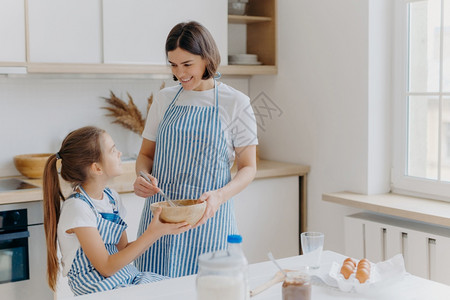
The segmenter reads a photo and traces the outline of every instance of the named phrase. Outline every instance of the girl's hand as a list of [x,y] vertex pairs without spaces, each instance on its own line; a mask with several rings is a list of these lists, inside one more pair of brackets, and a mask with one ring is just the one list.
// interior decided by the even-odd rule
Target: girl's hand
[[213,191],[209,191],[204,193],[199,199],[199,201],[204,202],[206,202],[206,208],[202,218],[197,222],[194,227],[200,226],[201,225],[207,222],[208,219],[214,216],[217,211],[220,207],[221,204],[225,202],[225,200],[220,190],[217,190]]
[[179,234],[188,230],[192,228],[192,226],[186,222],[174,223],[165,223],[161,222],[159,218],[161,213],[162,209],[163,208],[159,207],[154,211],[153,212],[153,218],[146,231],[149,231],[155,234],[159,237],[162,237],[163,235],[174,234]]
[[158,192],[159,191],[157,179],[149,174],[147,174],[148,178],[151,180],[152,184],[151,184],[145,180],[142,176],[138,176],[135,181],[133,185],[135,194],[138,196],[145,198],[152,196]]

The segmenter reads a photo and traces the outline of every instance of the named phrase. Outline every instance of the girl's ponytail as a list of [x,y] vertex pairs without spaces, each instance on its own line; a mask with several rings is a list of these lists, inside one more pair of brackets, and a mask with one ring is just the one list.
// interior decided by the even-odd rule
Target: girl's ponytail
[[57,227],[59,219],[61,207],[61,201],[64,200],[60,187],[57,169],[57,161],[59,157],[59,154],[55,155],[51,155],[48,159],[45,166],[43,177],[43,198],[44,220],[44,226],[46,238],[47,250],[47,278],[49,286],[55,292],[59,270],[59,266],[57,254]]
[[59,266],[57,254],[57,228],[61,210],[61,204],[65,199],[61,191],[59,177],[57,169],[57,161],[61,158],[61,178],[72,185],[72,189],[86,181],[89,167],[92,163],[101,161],[101,154],[100,137],[105,131],[96,127],[91,126],[87,126],[70,132],[63,141],[59,152],[49,157],[45,166],[43,177],[43,189],[44,227],[46,236],[47,252],[47,276],[49,287],[55,292],[59,270]]

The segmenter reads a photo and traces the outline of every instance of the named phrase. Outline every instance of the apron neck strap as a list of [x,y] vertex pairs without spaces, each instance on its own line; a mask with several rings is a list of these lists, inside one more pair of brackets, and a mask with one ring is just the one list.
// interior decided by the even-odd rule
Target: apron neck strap
[[[112,195],[110,192],[111,191],[106,191],[106,194],[109,199],[109,203],[111,204],[112,208],[114,214],[118,214],[118,209],[117,204]],[[92,199],[85,191],[80,184],[78,187],[79,188],[81,192],[85,197],[92,205],[95,209],[95,206]]]
[[218,84],[216,80],[214,78],[214,88],[215,102],[215,106],[217,110],[218,108]]
[[84,195],[85,198],[95,207],[93,202],[89,195],[88,195],[82,187],[80,184],[77,188],[80,190],[82,195]]
[[[216,80],[214,77],[214,90],[215,106],[217,110],[218,108],[218,85]],[[174,106],[179,97],[179,96],[183,90],[183,87],[181,86],[174,98],[170,104],[169,107],[172,106]]]

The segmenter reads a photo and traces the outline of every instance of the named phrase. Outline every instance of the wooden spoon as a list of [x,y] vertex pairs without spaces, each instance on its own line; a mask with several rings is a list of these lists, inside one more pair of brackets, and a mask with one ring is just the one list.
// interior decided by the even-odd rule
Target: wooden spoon
[[[250,291],[250,295],[251,297],[255,296],[260,293],[264,291],[274,285],[284,280],[285,276],[281,270],[279,271],[277,271],[273,277],[268,281],[261,285]],[[292,270],[283,269],[283,270],[285,273],[294,271]]]

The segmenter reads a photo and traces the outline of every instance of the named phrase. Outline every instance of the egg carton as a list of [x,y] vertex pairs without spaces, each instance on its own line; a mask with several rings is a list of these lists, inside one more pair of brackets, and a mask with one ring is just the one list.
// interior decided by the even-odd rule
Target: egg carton
[[344,292],[368,293],[372,288],[378,287],[389,281],[400,278],[406,274],[403,257],[401,254],[397,254],[397,255],[388,260],[377,263],[371,263],[370,274],[369,278],[364,283],[360,283],[358,279],[355,278],[356,269],[347,280],[340,272],[343,263],[333,262],[329,272],[330,277],[336,280],[339,289]]

